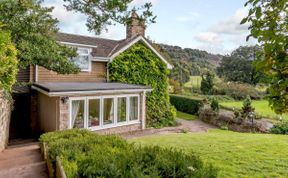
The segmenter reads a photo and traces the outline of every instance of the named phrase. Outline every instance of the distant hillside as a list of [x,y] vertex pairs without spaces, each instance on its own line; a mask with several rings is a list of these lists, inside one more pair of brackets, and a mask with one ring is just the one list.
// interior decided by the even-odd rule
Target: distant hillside
[[189,71],[190,75],[199,75],[204,68],[206,68],[214,71],[215,69],[218,65],[223,56],[222,55],[218,55],[212,54],[202,50],[186,48],[182,48],[178,46],[172,46],[164,44],[156,44],[161,53],[165,55],[166,54],[165,58],[169,57],[168,58],[170,57],[169,61],[175,66],[176,65]]

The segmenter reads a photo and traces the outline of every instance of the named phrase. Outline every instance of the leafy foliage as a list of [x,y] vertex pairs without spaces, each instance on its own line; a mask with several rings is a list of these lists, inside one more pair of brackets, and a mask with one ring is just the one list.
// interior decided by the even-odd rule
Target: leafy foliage
[[61,45],[55,40],[55,36],[58,30],[57,25],[58,21],[52,17],[51,13],[53,8],[42,7],[41,4],[42,0],[2,0],[0,3],[0,21],[6,24],[4,30],[10,31],[12,40],[16,47],[18,52],[19,68],[25,68],[31,64],[35,65],[39,65],[62,74],[73,73],[79,72],[78,68],[67,59],[76,55],[76,51],[70,48]]
[[228,56],[224,56],[220,63],[220,64],[217,68],[217,72],[218,76],[223,78],[227,81],[241,82],[256,85],[260,80],[262,76],[263,79],[263,74],[260,74],[262,73],[256,71],[255,67],[253,65],[253,61],[255,60],[257,51],[260,51],[259,46],[249,46],[243,47],[241,46],[235,50]]
[[213,97],[211,101],[210,107],[211,107],[213,111],[218,112],[219,112],[220,108],[219,103],[217,99]]
[[271,128],[270,133],[277,134],[287,134],[288,136],[288,123],[286,120],[285,122],[281,122],[276,124]]
[[252,101],[249,95],[248,95],[243,102],[242,113],[244,116],[245,117],[251,112],[252,112],[256,109],[252,107]]
[[117,136],[102,136],[83,130],[70,130],[44,134],[40,139],[41,143],[46,142],[48,146],[48,155],[54,164],[57,155],[60,157],[66,174],[69,178],[80,177],[141,177],[193,177],[217,177],[217,171],[211,166],[205,166],[199,158],[193,154],[188,154],[174,149],[162,148],[155,146],[148,146],[142,147],[127,143],[127,141]]
[[287,55],[288,41],[287,35],[288,29],[288,16],[287,12],[288,6],[287,0],[250,0],[244,5],[250,7],[249,13],[247,17],[243,19],[241,23],[243,24],[247,22],[251,23],[250,28],[250,34],[247,38],[248,41],[250,37],[256,38],[261,45],[264,51],[258,53],[258,61],[257,65],[259,70],[264,71],[269,78],[270,87],[269,88],[269,94],[268,98],[271,106],[274,111],[279,114],[288,112],[288,53]]
[[147,93],[147,122],[148,126],[158,127],[171,125],[175,124],[175,120],[176,114],[175,109],[171,105],[169,101],[168,86],[168,80],[167,76],[169,72],[165,63],[158,58],[153,52],[142,43],[138,42],[130,48],[115,58],[111,64],[109,64],[109,79],[112,81],[122,82],[124,83],[146,85],[152,87],[153,91],[151,93]]
[[215,76],[212,72],[208,71],[206,72],[203,74],[202,74],[201,78],[202,76],[200,91],[201,89],[202,93],[206,95],[207,94],[211,95],[213,91],[214,81],[213,81]]
[[196,100],[188,97],[174,95],[170,95],[170,101],[173,106],[179,111],[186,113],[193,114],[197,114],[199,110],[202,105],[202,102],[200,100]]
[[[79,12],[84,14],[88,16],[86,25],[90,31],[94,31],[96,34],[100,34],[104,27],[107,31],[107,26],[117,23],[124,24],[130,23],[130,13],[132,12],[127,9],[133,0],[95,0],[91,1],[73,0],[63,0],[69,4],[65,5],[67,10]],[[152,3],[147,3],[136,9],[134,6],[133,10],[139,10],[143,12],[139,17],[140,21],[144,24],[155,23],[156,16],[154,16],[151,10]]]
[[11,42],[11,38],[9,33],[0,29],[0,90],[3,89],[8,92],[12,91],[12,87],[16,81],[16,77],[18,70],[17,52],[14,45]]

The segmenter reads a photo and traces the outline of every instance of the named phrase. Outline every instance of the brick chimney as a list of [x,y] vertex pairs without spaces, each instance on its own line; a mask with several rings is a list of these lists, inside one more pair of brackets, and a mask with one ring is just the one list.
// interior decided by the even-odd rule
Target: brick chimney
[[145,25],[144,23],[140,21],[139,17],[135,10],[132,10],[131,16],[130,23],[127,24],[126,29],[126,37],[127,39],[133,37],[137,35],[142,35],[144,38],[145,34]]

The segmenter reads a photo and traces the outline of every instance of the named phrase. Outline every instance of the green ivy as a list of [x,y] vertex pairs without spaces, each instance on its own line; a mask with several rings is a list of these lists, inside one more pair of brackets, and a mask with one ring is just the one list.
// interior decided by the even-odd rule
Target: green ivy
[[147,100],[146,104],[147,108],[147,113],[146,117],[147,121],[147,125],[153,127],[160,127],[174,125],[175,121],[176,113],[174,107],[170,105],[169,99],[168,86],[169,86],[167,77],[169,72],[165,63],[154,53],[141,42],[138,42],[130,48],[115,58],[112,63],[109,64],[109,79],[112,81],[133,84],[146,85],[151,87],[153,91],[147,94]]

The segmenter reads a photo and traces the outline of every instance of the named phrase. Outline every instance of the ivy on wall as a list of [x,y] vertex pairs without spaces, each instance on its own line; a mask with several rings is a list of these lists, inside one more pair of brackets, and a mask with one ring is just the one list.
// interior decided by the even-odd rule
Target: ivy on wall
[[150,86],[154,91],[147,93],[146,108],[147,108],[146,115],[147,125],[153,127],[160,127],[174,125],[175,121],[176,113],[174,107],[170,104],[169,97],[168,89],[169,85],[167,76],[169,72],[165,63],[152,51],[141,42],[138,42],[115,58],[112,63],[109,64],[109,79],[112,81],[133,84],[145,85]]

